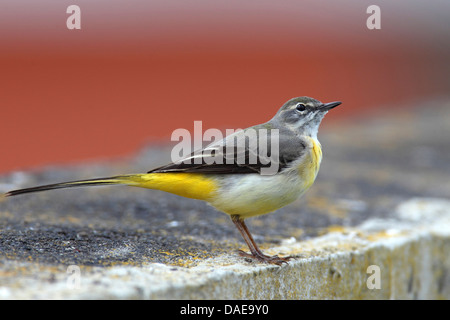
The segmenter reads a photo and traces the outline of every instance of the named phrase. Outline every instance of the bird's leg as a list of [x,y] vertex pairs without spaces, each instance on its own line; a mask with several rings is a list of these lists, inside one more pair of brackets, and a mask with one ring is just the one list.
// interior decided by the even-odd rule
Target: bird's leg
[[247,257],[258,260],[258,261],[273,264],[280,265],[285,263],[293,257],[284,257],[284,258],[276,256],[268,256],[262,253],[256,244],[243,219],[236,215],[232,215],[231,218],[233,222],[241,234],[250,250],[251,254],[249,254],[239,249],[239,254],[242,256]]

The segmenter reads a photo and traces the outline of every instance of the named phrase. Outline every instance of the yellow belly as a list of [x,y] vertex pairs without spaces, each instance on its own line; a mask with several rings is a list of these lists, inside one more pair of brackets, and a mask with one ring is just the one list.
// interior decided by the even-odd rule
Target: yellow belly
[[319,170],[322,157],[322,151],[320,143],[317,139],[309,138],[312,144],[312,148],[309,153],[298,167],[298,173],[300,176],[300,178],[303,182],[303,188],[305,192],[313,184],[315,180]]

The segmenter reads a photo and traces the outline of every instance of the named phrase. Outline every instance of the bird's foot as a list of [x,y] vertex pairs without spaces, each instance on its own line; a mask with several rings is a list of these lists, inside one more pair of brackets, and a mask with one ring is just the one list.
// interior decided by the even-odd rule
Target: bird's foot
[[280,266],[284,263],[286,263],[287,264],[289,260],[294,258],[293,256],[281,257],[276,256],[278,255],[273,256],[269,256],[265,255],[261,252],[249,253],[247,253],[241,250],[238,251],[240,256],[248,258],[259,261],[260,262],[271,264],[275,264]]

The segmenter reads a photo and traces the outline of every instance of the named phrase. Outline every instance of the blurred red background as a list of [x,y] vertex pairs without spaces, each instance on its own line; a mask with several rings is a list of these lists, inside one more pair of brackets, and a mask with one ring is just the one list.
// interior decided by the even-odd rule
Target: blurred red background
[[[450,5],[448,1],[378,1],[381,11],[381,30],[369,30],[366,26],[368,1],[223,1],[117,1],[21,1],[5,0],[0,5],[0,131],[1,141],[0,172],[31,169],[46,165],[122,156],[136,151],[148,142],[168,141],[173,130],[179,128],[193,129],[193,120],[203,120],[203,128],[241,128],[269,120],[286,100],[296,96],[308,95],[325,102],[340,100],[345,104],[327,117],[327,122],[360,115],[378,108],[417,104],[427,98],[448,94],[450,88],[449,75],[450,42],[448,34]],[[81,8],[81,30],[67,30],[67,6],[75,4]]]

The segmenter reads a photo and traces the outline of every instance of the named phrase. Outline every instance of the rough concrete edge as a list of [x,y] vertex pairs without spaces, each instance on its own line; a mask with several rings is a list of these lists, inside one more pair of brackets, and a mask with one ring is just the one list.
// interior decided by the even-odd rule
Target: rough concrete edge
[[[174,267],[161,264],[150,264],[142,267],[128,266],[85,268],[80,269],[79,285],[73,282],[74,274],[63,270],[37,270],[39,277],[21,279],[14,287],[0,286],[0,298],[5,299],[393,299],[450,299],[450,201],[445,199],[431,199],[419,198],[403,202],[393,213],[391,219],[370,219],[357,228],[338,228],[322,236],[306,241],[298,242],[289,238],[280,246],[265,251],[270,254],[296,255],[300,257],[281,267],[248,263],[234,253],[206,260],[191,268]],[[23,262],[21,268],[33,267]],[[376,286],[370,289],[371,284]]]

